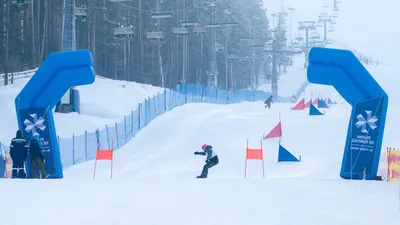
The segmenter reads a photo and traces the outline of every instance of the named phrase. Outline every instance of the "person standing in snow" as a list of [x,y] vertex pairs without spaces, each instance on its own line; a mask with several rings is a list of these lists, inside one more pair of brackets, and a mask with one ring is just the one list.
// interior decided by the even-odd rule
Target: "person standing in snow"
[[28,153],[28,148],[27,141],[22,137],[22,133],[19,129],[16,133],[16,137],[12,139],[10,146],[10,156],[12,160],[13,163],[12,168],[12,178],[26,178],[26,175],[24,167],[25,160],[27,159]]
[[207,178],[209,168],[210,168],[218,164],[219,163],[219,159],[217,155],[214,150],[213,150],[211,145],[203,144],[202,147],[203,152],[194,152],[195,155],[204,155],[208,156],[206,158],[205,164],[206,163],[203,168],[202,172],[200,176],[197,176],[197,178]]
[[266,104],[265,108],[268,108],[266,107],[270,108],[271,107],[271,103],[273,103],[273,99],[272,101],[273,96],[272,95],[263,103]]
[[37,173],[38,169],[40,170],[41,178],[44,179],[47,177],[44,165],[45,163],[45,158],[42,152],[42,149],[39,142],[39,138],[36,136],[37,137],[32,137],[29,148],[29,155],[31,160],[32,168],[32,176],[34,179],[38,178],[38,174]]

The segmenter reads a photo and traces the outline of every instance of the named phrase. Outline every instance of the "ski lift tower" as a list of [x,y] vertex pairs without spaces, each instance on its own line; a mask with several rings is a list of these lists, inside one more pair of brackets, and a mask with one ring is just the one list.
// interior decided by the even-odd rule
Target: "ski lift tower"
[[245,63],[249,62],[249,57],[245,56],[244,58],[243,56],[241,57],[236,54],[229,54],[227,57],[230,64],[230,69],[229,82],[230,84],[229,91],[235,91],[234,79],[234,75],[233,64],[235,61]]
[[314,24],[315,24],[315,21],[301,21],[300,20],[299,25],[300,23],[299,30],[305,30],[305,45],[304,49],[305,59],[304,68],[307,68],[308,66],[308,56],[310,48],[309,41],[309,31],[311,30],[315,30],[316,28]]
[[[199,23],[195,21],[190,22],[188,21],[181,21],[180,23],[181,27],[174,27],[172,31],[172,33],[176,35],[178,37],[183,37],[184,41],[183,40],[182,57],[182,72],[181,83],[186,83],[188,63],[188,58],[187,56],[188,52],[188,48],[187,41],[187,37],[190,33],[188,27],[193,27],[193,30],[195,27],[199,27]],[[198,28],[197,33],[201,33],[206,32],[204,31],[206,30]]]
[[229,89],[229,85],[228,68],[228,63],[229,55],[228,51],[229,27],[234,27],[238,25],[240,23],[236,22],[229,22],[225,23],[222,23],[222,25],[225,29],[225,49],[224,47],[225,53],[225,85],[227,92]]
[[323,41],[326,41],[327,39],[327,23],[333,22],[332,21],[331,16],[327,15],[320,15],[318,21],[318,23],[322,23],[324,28],[324,36]]
[[[112,24],[117,24],[111,31],[113,35],[113,41],[112,45],[118,46],[122,45],[123,53],[123,57],[116,53],[118,52],[111,53],[114,60],[113,65],[113,70],[114,76],[113,74],[114,79],[131,80],[130,74],[131,70],[130,63],[129,64],[130,58],[130,53],[129,55],[130,49],[131,39],[132,39],[135,31],[132,24],[129,22],[134,16],[129,15],[124,15],[121,19],[125,22],[116,22]],[[122,2],[130,2],[133,0],[107,0],[110,2],[114,2],[118,4]]]
[[[200,66],[200,76],[203,76],[203,74],[202,74],[204,70],[203,65],[204,65],[203,61],[204,59],[203,54],[204,50],[203,37],[206,32],[206,28],[203,26],[194,26],[192,30],[192,31],[195,35],[200,36],[200,58],[198,66],[199,64]],[[196,73],[197,74],[196,81],[198,81],[198,83],[201,79],[199,76],[199,70],[197,70]]]
[[278,94],[278,76],[277,59],[278,55],[282,53],[281,47],[280,44],[280,39],[284,38],[285,32],[284,30],[277,29],[273,29],[269,31],[273,34],[273,38],[272,41],[270,41],[264,46],[263,53],[267,54],[272,56],[272,64],[271,85],[271,91],[273,96],[277,96]]
[[63,15],[62,36],[61,51],[72,51],[76,50],[76,31],[75,20],[79,17],[81,17],[82,21],[86,21],[87,14],[87,10],[85,5],[80,6],[82,7],[77,7],[75,6],[76,2],[75,0],[64,0],[63,5]]
[[161,78],[161,86],[165,88],[165,83],[166,81],[163,67],[163,63],[161,52],[161,47],[165,42],[164,32],[160,30],[160,24],[162,19],[168,19],[173,17],[173,13],[168,13],[160,12],[160,1],[157,1],[157,12],[152,13],[151,18],[157,20],[156,31],[148,32],[146,32],[146,37],[148,41],[148,44],[152,45],[156,45],[157,53],[157,59],[155,64],[158,64],[157,67],[153,67],[154,71],[158,69],[159,73],[159,77]]
[[217,24],[216,21],[216,9],[218,5],[217,4],[216,0],[210,0],[209,2],[205,3],[206,5],[210,10],[210,23],[205,27],[211,29],[210,47],[210,68],[208,76],[208,85],[217,87],[218,73],[217,65],[217,61],[216,54],[217,56],[216,49],[216,30],[215,28],[221,27],[221,24]]
[[180,23],[181,27],[182,27],[186,28],[188,32],[187,35],[183,35],[182,57],[182,82],[185,83],[187,82],[188,75],[189,69],[189,60],[188,53],[189,55],[188,37],[190,34],[190,29],[188,29],[189,27],[193,29],[194,27],[198,27],[199,26],[199,22],[197,21],[181,21]]
[[[245,43],[253,48],[251,49],[253,50],[257,48],[255,44],[254,45],[255,40],[254,35],[250,36],[242,36],[238,37],[238,41],[242,43]],[[253,59],[251,55],[251,57],[248,57],[239,59],[240,62],[249,62],[250,60],[250,58],[252,58],[252,71],[250,75],[252,84],[252,88],[254,88],[255,79],[254,76],[254,70],[255,72],[254,63],[254,57]]]
[[[87,13],[86,6],[76,7],[76,0],[63,0],[63,13],[62,30],[61,51],[76,51],[76,31],[75,20],[79,17],[81,17],[82,21],[86,21]],[[76,90],[74,86],[66,92],[59,102],[56,107],[56,112],[66,113],[73,112],[78,112],[78,108],[74,106],[79,103],[73,101]]]
[[292,7],[287,8],[289,9],[290,15],[290,44],[292,44],[293,40],[292,25],[293,19],[292,17],[293,11],[296,9]]
[[333,11],[339,11],[338,5],[342,2],[338,0],[333,0]]

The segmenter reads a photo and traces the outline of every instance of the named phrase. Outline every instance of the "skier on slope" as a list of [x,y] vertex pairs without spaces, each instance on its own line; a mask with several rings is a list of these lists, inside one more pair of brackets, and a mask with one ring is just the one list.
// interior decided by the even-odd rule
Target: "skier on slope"
[[197,178],[207,178],[208,173],[208,169],[218,164],[219,163],[219,159],[217,155],[214,150],[213,150],[211,145],[203,144],[202,147],[203,152],[194,152],[195,155],[207,155],[205,163],[206,163],[203,168],[202,172],[200,176],[197,176]]
[[268,108],[272,107],[271,106],[271,103],[273,103],[273,99],[272,101],[273,96],[272,95],[267,99],[266,100],[264,103],[265,105],[266,103],[265,108],[269,107]]

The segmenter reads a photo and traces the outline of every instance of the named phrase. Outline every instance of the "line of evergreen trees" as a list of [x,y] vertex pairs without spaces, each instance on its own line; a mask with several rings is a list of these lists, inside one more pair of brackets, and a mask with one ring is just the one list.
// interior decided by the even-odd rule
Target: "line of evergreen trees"
[[[75,0],[77,7],[86,7],[88,15],[85,19],[76,18],[76,35],[77,49],[89,49],[93,55],[96,73],[103,76],[115,79],[133,81],[160,86],[173,87],[182,78],[183,70],[182,62],[186,60],[188,66],[186,70],[186,82],[207,84],[207,75],[210,69],[210,33],[208,27],[206,33],[202,34],[190,33],[187,39],[188,53],[183,60],[183,38],[172,33],[173,27],[180,27],[180,21],[196,21],[202,26],[210,23],[210,11],[206,4],[211,0],[140,0],[120,2],[111,2],[107,0]],[[51,53],[60,51],[61,47],[63,0],[26,0],[26,4],[12,4],[13,0],[0,0],[0,48],[0,73],[4,73],[6,66],[6,48],[8,48],[8,72],[28,70],[39,66],[44,59]],[[225,87],[225,72],[228,68],[230,88],[250,88],[265,79],[270,78],[270,64],[266,56],[256,57],[253,62],[252,56],[260,56],[261,52],[255,52],[251,45],[263,45],[269,37],[269,21],[261,0],[216,0],[217,5],[215,14],[217,23],[238,22],[238,26],[229,29],[228,38],[228,55],[235,54],[242,58],[249,57],[250,60],[236,60],[227,67],[225,61],[226,54],[224,48],[226,32],[223,28],[217,28],[217,50],[218,86]],[[133,26],[134,33],[131,38],[117,39],[113,33],[113,29],[120,26]],[[146,32],[161,30],[164,34],[163,45],[158,45],[146,38]],[[165,12],[172,13],[174,17],[167,19],[152,19],[151,15],[156,12]],[[254,41],[242,41],[239,37],[255,37]],[[6,35],[8,31],[8,45],[6,45]]]

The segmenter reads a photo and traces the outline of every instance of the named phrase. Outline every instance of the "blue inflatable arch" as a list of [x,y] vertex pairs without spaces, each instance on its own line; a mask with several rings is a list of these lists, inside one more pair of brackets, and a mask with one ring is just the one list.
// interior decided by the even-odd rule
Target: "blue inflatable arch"
[[347,179],[366,179],[370,180],[376,178],[379,162],[388,104],[388,96],[358,59],[351,51],[325,48],[312,48],[309,54],[309,67],[307,73],[308,80],[313,83],[333,86],[352,107],[352,112],[349,124],[348,131],[340,174],[341,177]]
[[[15,104],[19,128],[23,132],[24,138],[30,141],[33,136],[38,136],[41,143],[46,161],[45,166],[48,178],[61,178],[63,177],[59,146],[58,145],[52,110],[68,89],[74,86],[84,85],[93,83],[95,79],[92,56],[90,52],[85,50],[61,52],[51,54],[47,58],[18,95],[15,100]],[[28,178],[32,178],[32,169],[29,156],[26,165]]]

